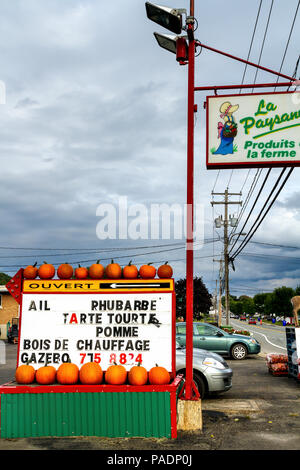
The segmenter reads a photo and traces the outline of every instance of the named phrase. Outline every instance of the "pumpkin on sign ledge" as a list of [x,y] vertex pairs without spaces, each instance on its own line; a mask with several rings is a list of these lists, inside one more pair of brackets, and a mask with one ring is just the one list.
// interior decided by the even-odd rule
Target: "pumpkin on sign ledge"
[[79,374],[79,369],[77,365],[70,362],[65,362],[67,363],[62,363],[59,367],[57,371],[56,378],[58,383],[66,385],[76,384],[78,382]]
[[173,269],[172,268],[170,265],[169,266],[167,261],[165,264],[160,266],[157,271],[157,274],[159,278],[163,279],[167,279],[172,278],[173,273]]
[[70,264],[66,263],[64,263],[60,265],[57,270],[57,274],[60,279],[71,279],[73,275],[73,268]]
[[115,264],[113,259],[110,264],[106,267],[105,272],[107,276],[108,279],[120,279],[122,275],[122,270],[121,266],[117,263],[116,262]]
[[81,279],[87,279],[88,275],[88,269],[85,267],[81,267],[79,263],[78,268],[75,269],[75,278],[80,280]]
[[34,367],[29,364],[29,362],[26,363],[28,364],[24,364],[17,367],[15,375],[16,382],[20,384],[30,384],[34,382],[35,378],[35,371]]
[[105,269],[103,265],[101,263],[100,265],[100,260],[97,260],[97,262],[91,265],[88,270],[88,274],[91,279],[102,279],[104,275]]
[[156,364],[156,366],[150,369],[149,374],[149,381],[151,385],[160,385],[169,384],[170,382],[170,375],[168,371],[163,367],[161,367]]
[[131,260],[128,265],[123,268],[123,277],[126,279],[137,279],[138,275],[138,270],[136,266],[131,264],[132,262]]
[[152,279],[155,277],[156,273],[156,268],[153,266],[150,265],[153,263],[149,263],[146,265],[142,265],[139,270],[139,274],[142,279]]
[[37,263],[37,261],[34,265],[30,265],[25,268],[23,272],[23,277],[26,279],[34,279],[37,277],[38,273],[38,268],[36,267]]
[[131,368],[128,373],[128,380],[131,385],[144,385],[147,383],[148,379],[148,373],[146,369],[138,363],[138,365]]
[[43,263],[38,269],[38,274],[41,280],[42,279],[46,279],[44,280],[51,279],[52,279],[55,273],[55,269],[53,265],[46,262]]
[[52,384],[55,382],[56,378],[56,371],[55,367],[51,366],[46,363],[46,365],[37,369],[35,378],[37,383],[40,384],[47,385]]
[[80,368],[79,375],[79,379],[82,384],[88,384],[92,385],[97,384],[101,384],[103,379],[103,372],[101,367],[98,363],[94,362],[90,362],[85,364]]
[[124,366],[115,364],[114,362],[114,364],[108,367],[105,374],[105,381],[107,384],[114,385],[120,385],[125,384],[125,383],[127,379],[127,372]]

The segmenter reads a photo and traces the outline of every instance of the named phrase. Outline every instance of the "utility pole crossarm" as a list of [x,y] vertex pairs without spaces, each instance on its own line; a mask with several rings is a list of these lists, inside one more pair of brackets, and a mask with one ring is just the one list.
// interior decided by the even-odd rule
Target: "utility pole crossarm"
[[218,202],[220,201],[211,201],[212,206],[213,205],[218,204],[235,204],[242,205],[242,201],[230,201],[226,202],[222,201]]
[[[227,192],[227,194],[228,196],[233,195],[241,196],[242,194],[241,192],[237,193],[231,193]],[[219,193],[213,192],[210,194],[215,195],[224,195],[224,193]]]

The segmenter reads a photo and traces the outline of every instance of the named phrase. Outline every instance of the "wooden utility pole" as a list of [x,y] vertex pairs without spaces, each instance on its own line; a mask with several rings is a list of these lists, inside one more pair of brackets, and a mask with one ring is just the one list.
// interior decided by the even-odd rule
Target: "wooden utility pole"
[[218,309],[218,326],[221,327],[222,319],[222,288],[223,270],[223,264],[222,266],[223,261],[222,259],[218,260],[213,259],[214,262],[218,262],[220,264],[219,271],[219,290]]
[[216,195],[224,196],[224,201],[211,201],[211,205],[220,204],[224,205],[224,219],[221,223],[224,227],[224,254],[225,288],[225,303],[226,319],[226,323],[228,326],[230,321],[229,310],[229,265],[228,248],[229,244],[228,229],[230,219],[228,219],[228,205],[235,204],[242,205],[242,201],[229,201],[229,196],[241,196],[241,192],[239,193],[229,193],[227,188],[224,193],[216,193],[212,192],[212,196],[218,196]]

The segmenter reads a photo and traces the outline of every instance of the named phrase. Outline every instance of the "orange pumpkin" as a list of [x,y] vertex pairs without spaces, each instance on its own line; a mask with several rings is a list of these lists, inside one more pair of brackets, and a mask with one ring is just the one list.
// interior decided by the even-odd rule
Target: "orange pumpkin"
[[130,261],[128,265],[123,268],[123,277],[126,279],[136,279],[138,276],[138,270],[136,266],[131,264],[132,262]]
[[80,368],[79,377],[79,379],[82,384],[101,384],[103,379],[103,372],[101,367],[98,363],[94,362],[90,362],[85,364]]
[[150,263],[146,265],[142,265],[139,270],[139,274],[142,279],[152,279],[155,277],[156,273],[156,268],[153,266],[150,265],[153,263]]
[[55,269],[53,265],[46,262],[43,262],[45,263],[41,265],[38,270],[38,274],[41,279],[52,279],[55,273]]
[[157,273],[158,277],[163,279],[166,278],[171,278],[173,274],[173,270],[171,266],[167,264],[169,263],[167,261],[166,263],[158,268]]
[[24,364],[17,367],[15,375],[16,382],[20,384],[29,384],[34,382],[35,378],[35,370],[33,366],[29,365],[29,363],[25,364]]
[[114,362],[114,365],[109,366],[105,374],[105,379],[106,383],[113,385],[121,385],[125,383],[127,378],[127,372],[124,366],[115,364]]
[[150,384],[154,385],[158,385],[169,384],[170,382],[170,375],[168,371],[163,367],[161,367],[156,364],[156,366],[150,369],[149,374],[149,380]]
[[73,268],[70,264],[66,263],[64,263],[60,265],[57,270],[57,274],[60,279],[71,279],[71,278],[73,275]]
[[88,275],[88,269],[85,267],[81,267],[79,263],[78,269],[77,267],[75,270],[75,278],[78,279],[87,279]]
[[133,366],[128,373],[128,380],[131,385],[144,385],[147,383],[148,379],[148,374],[147,370],[138,363],[138,365],[137,366]]
[[77,365],[70,362],[65,362],[67,363],[62,363],[59,367],[57,371],[56,378],[58,383],[67,385],[70,384],[75,384],[78,382],[79,374],[79,369]]
[[38,268],[36,267],[37,263],[33,264],[35,265],[30,265],[25,268],[23,272],[23,277],[26,279],[34,279],[37,277],[38,273]]
[[97,260],[97,262],[91,265],[88,270],[88,274],[91,279],[102,279],[105,271],[105,269],[103,265],[98,262],[101,260]]
[[114,260],[112,260],[110,264],[107,266],[105,271],[108,278],[111,279],[120,279],[122,276],[122,269],[118,263],[114,263]]
[[36,372],[36,382],[40,384],[46,385],[54,383],[56,378],[56,371],[55,367],[46,364],[45,366],[39,368]]

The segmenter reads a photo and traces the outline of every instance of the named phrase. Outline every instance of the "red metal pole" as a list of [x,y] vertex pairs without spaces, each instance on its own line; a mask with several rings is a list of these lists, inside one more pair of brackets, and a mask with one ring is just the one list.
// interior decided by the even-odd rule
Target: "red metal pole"
[[238,89],[254,88],[277,87],[282,87],[291,86],[295,83],[290,81],[290,82],[269,83],[251,84],[231,85],[217,86],[219,85],[211,86],[207,86],[195,87],[195,91],[198,91],[213,90],[216,92],[217,90]]
[[[189,24],[188,27],[190,30],[192,38],[189,40],[188,55],[188,101],[187,146],[187,231],[186,236],[187,240],[186,253],[186,375],[185,394],[184,398],[191,401],[193,392],[192,386],[193,382],[193,233],[194,225],[193,221],[194,213],[193,207],[194,201],[194,93],[195,71],[195,42],[193,34],[193,24]],[[191,0],[191,11],[190,15],[194,17],[194,8],[193,1]]]
[[276,75],[291,81],[295,80],[291,77],[275,71],[271,69],[262,66],[251,62],[228,53],[219,50],[203,44],[199,41],[196,41],[196,45],[197,45],[212,51],[228,57],[233,59],[244,63],[248,65],[253,66],[260,69]]

